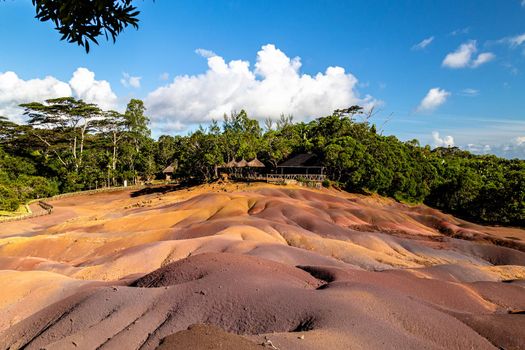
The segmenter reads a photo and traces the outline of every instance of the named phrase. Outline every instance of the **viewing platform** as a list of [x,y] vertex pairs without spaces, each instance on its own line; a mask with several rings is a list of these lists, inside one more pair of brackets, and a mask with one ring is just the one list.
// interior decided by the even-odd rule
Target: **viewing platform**
[[326,175],[316,174],[265,174],[267,175],[259,174],[240,174],[238,175],[232,175],[231,178],[235,180],[260,181],[265,181],[269,183],[280,183],[290,181],[320,182],[324,181],[327,178]]

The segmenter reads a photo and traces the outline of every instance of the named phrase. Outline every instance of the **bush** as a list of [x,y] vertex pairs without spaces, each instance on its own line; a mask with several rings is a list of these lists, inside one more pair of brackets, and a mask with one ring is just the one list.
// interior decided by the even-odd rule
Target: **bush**
[[322,182],[322,186],[326,188],[329,188],[331,184],[329,179],[324,179]]
[[0,185],[0,210],[12,211],[17,210],[20,204],[18,197],[16,192],[4,185]]

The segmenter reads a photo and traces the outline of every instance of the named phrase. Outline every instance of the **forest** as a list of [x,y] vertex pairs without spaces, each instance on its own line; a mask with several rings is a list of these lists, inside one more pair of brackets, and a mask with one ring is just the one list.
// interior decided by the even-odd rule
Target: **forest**
[[292,116],[282,116],[276,121],[268,119],[262,125],[243,110],[233,113],[185,135],[162,135],[156,141],[152,138],[144,102],[136,99],[130,100],[124,113],[103,110],[97,106],[71,97],[64,97],[45,101],[23,104],[26,123],[20,125],[0,116],[0,210],[14,210],[31,199],[48,197],[56,194],[119,185],[126,183],[148,182],[162,177],[162,171],[167,165],[177,164],[176,180],[196,183],[208,182],[216,179],[218,165],[234,160],[258,158],[271,169],[284,160],[298,153],[314,152],[327,168],[330,182],[324,184],[353,192],[384,195],[406,203],[422,203],[476,222],[525,227],[525,160],[504,159],[491,155],[475,155],[454,147],[433,149],[429,146],[420,146],[417,140],[402,142],[395,137],[382,135],[361,107],[354,106],[311,121],[294,123]]

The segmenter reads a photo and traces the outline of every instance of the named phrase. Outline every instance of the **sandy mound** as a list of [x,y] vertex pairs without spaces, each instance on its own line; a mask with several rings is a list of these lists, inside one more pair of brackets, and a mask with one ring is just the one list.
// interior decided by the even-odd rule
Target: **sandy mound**
[[246,350],[260,350],[264,348],[242,337],[226,332],[219,328],[208,325],[199,324],[190,326],[187,330],[181,331],[167,337],[162,340],[161,345],[156,349],[161,350],[185,350],[187,349],[202,350],[222,349],[227,350],[231,349]]
[[[399,278],[384,273],[349,270],[331,267],[300,269],[254,257],[223,253],[206,253],[193,256],[166,266],[138,280],[129,287],[101,288],[86,292],[49,307],[12,327],[3,334],[7,348],[66,348],[73,343],[82,348],[130,348],[155,349],[166,336],[182,330],[195,323],[214,324],[227,331],[243,335],[266,334],[276,346],[291,349],[301,349],[305,346],[314,348],[331,338],[330,334],[337,334],[338,345],[329,348],[343,349],[350,346],[380,348],[390,347],[417,348],[423,347],[456,349],[471,348],[492,348],[487,340],[443,310],[456,310],[474,315],[493,313],[499,306],[483,300],[475,293],[465,293],[464,287],[433,280],[421,280],[413,277]],[[294,341],[285,341],[288,333],[296,333]],[[407,285],[418,283],[412,290]],[[298,337],[304,333],[304,340]]]
[[[522,347],[523,339],[520,310],[525,310],[525,230],[481,226],[466,222],[424,206],[409,206],[376,196],[367,197],[329,190],[307,190],[303,188],[262,184],[202,185],[189,189],[166,188],[71,197],[54,202],[55,212],[48,216],[2,225],[0,235],[0,283],[5,284],[0,301],[0,349],[71,349],[114,349],[129,348],[154,349],[167,337],[166,344],[182,343],[209,333],[209,339],[223,340],[227,344],[242,344],[248,336],[257,345],[269,340],[280,349],[415,348],[480,349],[500,346],[510,350]],[[230,334],[211,328],[187,328],[193,324],[215,325]]]

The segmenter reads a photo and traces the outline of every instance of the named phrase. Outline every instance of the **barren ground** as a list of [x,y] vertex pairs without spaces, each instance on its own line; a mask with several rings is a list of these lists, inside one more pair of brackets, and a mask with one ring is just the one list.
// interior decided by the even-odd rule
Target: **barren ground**
[[255,349],[259,348],[300,349],[495,349],[525,349],[525,230],[475,225],[424,206],[409,206],[378,196],[361,196],[333,190],[310,190],[298,187],[261,184],[214,184],[185,189],[171,187],[71,197],[52,202],[55,208],[52,215],[0,225],[0,349],[187,349],[190,343],[196,349]]

